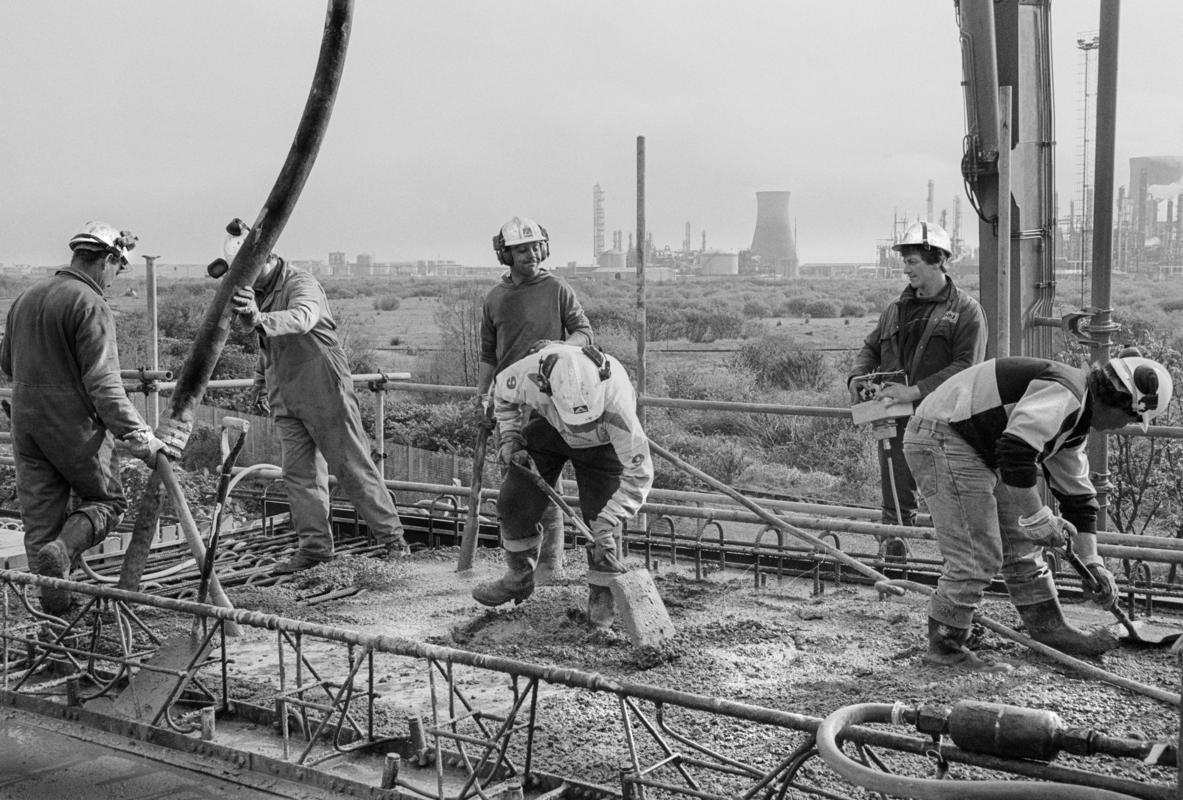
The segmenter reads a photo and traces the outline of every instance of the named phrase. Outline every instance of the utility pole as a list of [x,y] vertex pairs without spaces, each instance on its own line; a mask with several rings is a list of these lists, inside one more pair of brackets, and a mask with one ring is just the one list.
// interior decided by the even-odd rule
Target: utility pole
[[[155,265],[159,255],[145,255],[146,267],[146,299],[149,327],[150,369],[155,372],[159,370],[159,353],[158,342],[159,338],[158,319],[157,288]],[[151,413],[150,417],[151,423],[154,428],[160,424],[160,401],[159,392],[154,391],[150,394],[148,402]]]

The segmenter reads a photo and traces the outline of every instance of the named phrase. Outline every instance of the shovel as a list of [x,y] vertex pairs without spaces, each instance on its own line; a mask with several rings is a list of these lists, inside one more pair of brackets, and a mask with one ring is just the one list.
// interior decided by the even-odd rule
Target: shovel
[[[659,647],[673,638],[676,632],[663,601],[647,569],[625,571],[613,554],[609,553],[606,560],[612,567],[621,569],[619,573],[597,572],[588,574],[589,586],[598,585],[608,588],[616,605],[621,612],[621,623],[636,647]],[[595,538],[583,520],[562,497],[535,469],[513,462],[513,466],[530,479],[572,522],[578,531],[591,541]]]
[[[1183,635],[1183,630],[1168,626],[1155,625],[1142,621],[1133,621],[1118,605],[1116,595],[1103,607],[1111,613],[1126,630],[1117,637],[1121,642],[1140,647],[1168,647]],[[1099,582],[1072,550],[1069,542],[1065,548],[1065,554],[1068,561],[1079,574],[1084,584],[1094,593],[1100,590]]]

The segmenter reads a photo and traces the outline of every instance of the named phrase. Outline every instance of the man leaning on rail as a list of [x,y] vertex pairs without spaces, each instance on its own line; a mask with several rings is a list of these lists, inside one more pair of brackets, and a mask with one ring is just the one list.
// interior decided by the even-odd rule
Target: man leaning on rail
[[[872,373],[899,373],[900,380],[887,383],[874,393],[878,399],[904,403],[919,402],[944,380],[984,358],[988,326],[981,306],[971,296],[954,284],[945,267],[952,254],[952,239],[940,226],[922,221],[911,225],[893,249],[899,253],[908,283],[899,298],[887,306],[856,357],[854,368],[847,380],[852,402],[867,399],[866,377]],[[907,417],[888,421],[895,431],[879,450],[882,498],[881,521],[888,524],[914,525],[917,509],[916,486],[901,449]]]
[[[334,558],[334,547],[330,519],[329,472],[335,475],[342,489],[380,542],[395,556],[406,552],[403,527],[380,470],[370,454],[370,441],[363,427],[350,371],[322,285],[309,273],[292,266],[272,252],[251,288],[240,287],[233,297],[234,311],[257,335],[260,350],[252,402],[258,412],[273,415],[282,441],[282,472],[298,543],[296,552],[274,570],[277,574],[296,573]],[[210,264],[211,274],[224,272],[244,241],[249,228],[237,218],[227,226],[228,237],[224,246],[225,258]]]
[[[1099,655],[1117,646],[1116,638],[1105,628],[1086,633],[1065,622],[1053,576],[1043,558],[1043,548],[1070,544],[1099,586],[1090,598],[1106,607],[1118,589],[1096,548],[1098,505],[1086,453],[1088,432],[1114,430],[1136,421],[1145,430],[1150,420],[1164,413],[1173,393],[1173,378],[1163,366],[1131,349],[1105,363],[1084,370],[1049,360],[1020,357],[992,359],[956,374],[925,398],[908,424],[902,447],[932,518],[944,564],[935,592],[930,596],[927,663],[992,668],[967,648],[974,614],[988,585],[999,571],[1031,638],[1074,655]],[[1059,506],[1058,514],[1044,504],[1038,484],[1041,473]]]

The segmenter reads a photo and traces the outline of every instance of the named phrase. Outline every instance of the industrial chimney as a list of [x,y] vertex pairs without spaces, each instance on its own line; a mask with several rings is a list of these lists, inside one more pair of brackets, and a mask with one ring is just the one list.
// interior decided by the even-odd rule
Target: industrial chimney
[[764,268],[772,268],[778,276],[798,278],[798,259],[790,225],[789,212],[790,191],[765,191],[756,193],[757,203],[757,221],[750,250],[752,255],[759,257]]

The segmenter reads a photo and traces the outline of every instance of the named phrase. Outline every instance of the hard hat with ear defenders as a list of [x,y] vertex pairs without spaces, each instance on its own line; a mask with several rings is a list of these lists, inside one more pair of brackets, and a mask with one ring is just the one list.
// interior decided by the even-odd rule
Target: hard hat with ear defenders
[[235,218],[226,226],[227,236],[223,244],[223,256],[211,262],[207,267],[207,274],[213,278],[220,278],[227,272],[250,230],[249,226],[239,218]]
[[611,373],[611,364],[604,352],[592,344],[581,347],[560,343],[539,350],[539,372],[536,380],[540,391],[549,396],[561,420],[568,425],[579,426],[594,422],[604,415],[608,383]]
[[540,242],[541,255],[540,260],[545,260],[549,255],[549,237],[546,229],[531,219],[515,216],[501,227],[497,235],[493,236],[493,247],[500,263],[506,266],[513,266],[513,260],[510,248],[520,244],[535,242]]
[[124,267],[130,263],[130,252],[136,245],[138,238],[128,230],[118,230],[108,223],[97,221],[89,221],[84,224],[83,228],[70,239],[69,246],[71,250],[87,250],[103,252],[120,258]]
[[1151,359],[1138,356],[1119,356],[1113,358],[1106,364],[1105,373],[1113,384],[1131,397],[1129,411],[1137,420],[1143,431],[1148,429],[1150,421],[1164,413],[1173,395],[1173,380],[1167,369],[1161,364]]

